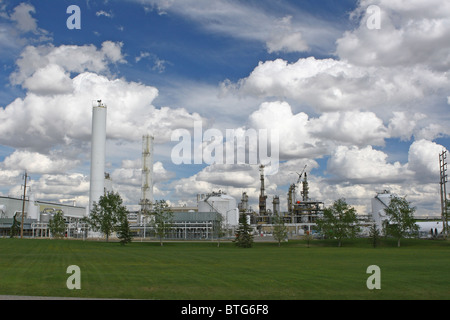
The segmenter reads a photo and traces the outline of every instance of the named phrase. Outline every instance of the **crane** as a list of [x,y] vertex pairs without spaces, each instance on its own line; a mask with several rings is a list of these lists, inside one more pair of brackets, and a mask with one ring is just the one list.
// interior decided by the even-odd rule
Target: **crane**
[[308,165],[305,165],[301,173],[300,174],[297,172],[296,172],[298,175],[298,179],[296,184],[298,185],[300,183],[301,179],[301,177],[305,171],[305,170],[307,166]]

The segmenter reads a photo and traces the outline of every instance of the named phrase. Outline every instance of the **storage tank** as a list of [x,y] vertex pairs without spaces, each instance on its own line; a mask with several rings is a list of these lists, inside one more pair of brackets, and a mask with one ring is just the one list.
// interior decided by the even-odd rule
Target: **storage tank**
[[52,218],[52,214],[47,212],[41,212],[40,215],[40,222],[43,223],[49,223],[49,222]]
[[39,218],[39,212],[38,207],[35,202],[35,198],[34,194],[30,194],[28,205],[28,218],[38,220]]
[[230,226],[235,226],[239,224],[239,212],[236,204],[236,200],[232,197],[226,194],[219,191],[218,193],[212,193],[203,198],[199,199],[198,206],[198,212],[216,212],[221,214],[223,218],[224,223]]
[[371,202],[372,206],[372,218],[376,224],[377,228],[381,229],[383,220],[387,220],[388,219],[384,210],[386,208],[389,206],[391,199],[393,195],[389,192],[389,191],[385,190],[383,192],[379,192],[372,200]]

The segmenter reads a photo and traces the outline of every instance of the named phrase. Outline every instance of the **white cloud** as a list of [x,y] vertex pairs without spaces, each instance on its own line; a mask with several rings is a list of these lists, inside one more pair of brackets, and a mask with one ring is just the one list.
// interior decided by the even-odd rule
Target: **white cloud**
[[102,47],[99,51],[94,45],[85,45],[81,46],[73,45],[62,45],[56,48],[54,45],[28,46],[24,49],[16,63],[19,69],[11,74],[10,79],[13,84],[23,84],[25,80],[32,76],[37,71],[44,69],[50,65],[57,65],[65,71],[71,73],[94,72],[100,74],[109,74],[109,64],[125,62],[121,51],[122,43],[117,43],[109,41],[102,42]]
[[[434,0],[430,1],[376,0],[362,0],[353,14],[354,17],[360,18],[360,25],[354,30],[345,32],[342,38],[338,39],[336,52],[341,59],[347,60],[353,64],[368,66],[385,66],[389,67],[408,66],[423,64],[435,70],[446,71],[450,66],[450,47],[447,40],[450,35],[450,5],[445,1]],[[381,23],[379,31],[367,28],[366,21],[371,14],[365,11],[371,4],[379,7],[381,11]]]
[[276,52],[301,52],[309,50],[311,44],[322,49],[330,44],[333,38],[339,31],[327,21],[308,14],[293,7],[287,3],[281,2],[266,8],[260,2],[256,5],[248,2],[217,0],[219,1],[197,0],[170,1],[166,0],[145,0],[139,2],[144,4],[145,11],[150,11],[149,6],[162,14],[175,14],[198,24],[205,30],[212,33],[225,35],[240,39],[255,41],[264,43],[269,53]]
[[415,172],[416,180],[427,183],[439,183],[439,154],[447,148],[434,142],[423,139],[415,141],[411,144],[408,155],[408,168]]
[[37,32],[37,25],[36,20],[32,17],[31,13],[35,13],[35,9],[32,5],[24,3],[20,4],[14,8],[14,12],[11,14],[10,19],[16,23],[19,30],[23,32]]
[[377,117],[375,113],[371,112],[348,111],[346,112],[335,112],[322,114],[318,119],[311,119],[311,131],[315,136],[326,140],[344,144],[352,144],[360,146],[364,146],[368,144],[382,146],[385,144],[385,139],[389,137],[387,130],[383,124],[383,121]]
[[112,18],[113,16],[112,12],[111,11],[109,12],[103,11],[105,10],[101,10],[96,12],[96,16],[104,16],[108,18]]
[[417,102],[435,94],[450,85],[450,81],[448,75],[429,70],[425,67],[404,68],[364,67],[358,67],[347,62],[331,59],[317,59],[313,57],[299,59],[297,62],[292,63],[279,59],[272,61],[260,62],[247,78],[243,78],[235,84],[224,84],[231,94],[236,92],[245,96],[274,97],[281,99],[289,99],[301,104],[309,106],[320,112],[324,112],[348,110],[370,110],[378,113],[389,112],[393,107],[398,108],[412,107],[420,108]]
[[6,157],[3,163],[3,168],[7,170],[16,170],[27,171],[30,173],[38,174],[47,173],[51,174],[54,173],[64,173],[75,167],[80,164],[78,160],[72,160],[61,158],[56,157],[52,155],[44,155],[36,152],[22,151],[17,150],[10,155]]
[[46,95],[59,94],[70,93],[73,89],[72,82],[68,73],[64,71],[64,69],[58,65],[50,64],[37,70],[32,76],[26,79],[23,83],[23,87],[27,89],[31,92],[38,94]]
[[414,114],[403,112],[399,112],[393,111],[393,117],[389,121],[389,125],[388,127],[391,137],[399,137],[403,140],[409,140],[414,133],[418,122],[426,117],[426,115],[422,113],[414,113]]
[[405,165],[400,164],[399,162],[391,163],[386,162],[388,155],[381,151],[374,149],[370,146],[360,149],[356,147],[338,146],[330,157],[327,167],[327,172],[337,177],[341,181],[348,181],[353,183],[368,184],[389,182],[394,183],[403,182],[410,177],[410,173]]

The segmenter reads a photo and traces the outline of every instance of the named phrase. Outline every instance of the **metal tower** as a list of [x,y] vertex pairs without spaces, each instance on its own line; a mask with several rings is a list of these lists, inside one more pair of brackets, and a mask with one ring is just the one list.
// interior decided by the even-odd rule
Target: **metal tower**
[[260,174],[261,186],[259,200],[259,214],[261,215],[265,215],[266,213],[266,203],[267,195],[265,195],[264,178],[264,165],[260,165]]
[[444,237],[447,237],[448,233],[448,208],[446,188],[447,176],[446,172],[447,170],[447,164],[446,160],[447,156],[447,152],[446,150],[439,154],[440,174],[440,187],[441,207],[441,211],[443,226],[443,233]]
[[151,210],[151,207],[154,200],[153,195],[153,145],[154,137],[149,135],[143,135],[142,152],[142,173],[141,196],[140,204],[141,206],[141,213],[145,215]]

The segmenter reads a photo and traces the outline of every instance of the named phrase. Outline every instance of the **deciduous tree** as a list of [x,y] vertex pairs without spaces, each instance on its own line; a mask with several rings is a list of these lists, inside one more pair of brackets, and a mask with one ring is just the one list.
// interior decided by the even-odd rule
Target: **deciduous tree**
[[329,207],[324,209],[323,214],[324,215],[317,220],[317,227],[326,237],[338,240],[338,246],[341,248],[342,240],[346,238],[354,238],[360,230],[356,213],[356,210],[348,205],[345,199],[338,199]]
[[400,247],[400,240],[406,236],[410,234],[414,235],[418,232],[419,228],[415,222],[414,216],[413,216],[416,209],[415,207],[411,207],[410,203],[404,197],[393,196],[388,207],[384,209],[387,217],[388,217],[387,223],[385,225],[387,235],[390,235],[398,239],[398,247]]

